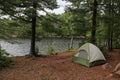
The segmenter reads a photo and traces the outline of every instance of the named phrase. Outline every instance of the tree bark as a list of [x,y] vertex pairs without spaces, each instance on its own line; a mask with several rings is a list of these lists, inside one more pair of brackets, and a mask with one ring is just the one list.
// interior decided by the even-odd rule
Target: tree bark
[[97,11],[97,0],[94,0],[93,13],[92,21],[92,25],[91,38],[91,43],[96,44],[96,23]]
[[72,49],[73,47],[73,36],[71,36],[70,47],[69,49]]
[[32,29],[31,27],[32,31],[31,38],[31,43],[30,54],[33,56],[37,56],[37,54],[35,52],[35,45],[36,35],[35,37],[36,33],[36,13],[37,3],[35,1],[33,4],[33,10],[34,8],[32,15],[32,25],[31,23]]
[[112,0],[111,0],[109,4],[109,16],[112,16],[113,19],[111,20],[111,24],[109,24],[108,31],[108,49],[110,52],[113,48],[113,45],[112,47],[113,43],[113,32],[114,22],[113,24],[114,19],[113,6],[112,8],[113,4],[112,6]]

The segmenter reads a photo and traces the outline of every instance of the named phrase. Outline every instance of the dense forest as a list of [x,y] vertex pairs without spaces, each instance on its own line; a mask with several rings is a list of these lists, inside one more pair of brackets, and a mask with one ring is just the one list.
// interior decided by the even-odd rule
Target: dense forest
[[[84,36],[88,42],[90,42],[99,46],[104,46],[111,50],[114,48],[120,48],[120,19],[120,1],[118,0],[70,0],[65,0],[63,1],[69,2],[73,3],[72,4],[65,7],[65,12],[61,14],[56,14],[47,12],[46,9],[50,9],[52,10],[59,7],[57,4],[56,0],[30,0],[32,1],[26,0],[4,0],[6,1],[0,0],[0,38],[2,38],[6,39],[10,37],[25,38],[31,38],[31,48],[30,53],[35,56],[36,56],[35,51],[35,40],[38,39],[38,40],[42,38],[42,37],[61,36],[59,37],[70,36],[70,37],[77,36]],[[39,11],[42,11],[46,13],[46,15],[39,14]],[[2,17],[5,16],[10,16],[6,18],[4,18]]]

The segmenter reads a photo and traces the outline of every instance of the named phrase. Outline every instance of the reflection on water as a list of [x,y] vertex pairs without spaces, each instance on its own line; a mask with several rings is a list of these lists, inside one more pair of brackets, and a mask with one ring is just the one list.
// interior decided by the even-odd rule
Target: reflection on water
[[[14,56],[23,56],[29,53],[30,49],[30,40],[28,39],[17,39],[14,41],[20,42],[18,43],[9,43],[9,42],[4,40],[0,40],[0,42],[2,49],[4,49],[9,53]],[[55,51],[58,52],[68,49],[68,45],[70,41],[70,39],[58,38],[46,38],[48,39],[43,39],[39,41],[36,41],[36,44],[39,48],[39,54],[45,54],[46,50],[47,50],[46,46],[52,45],[53,41],[55,42]],[[73,42],[73,48],[77,48],[76,49],[78,48],[78,43],[82,40],[78,39],[74,39]]]

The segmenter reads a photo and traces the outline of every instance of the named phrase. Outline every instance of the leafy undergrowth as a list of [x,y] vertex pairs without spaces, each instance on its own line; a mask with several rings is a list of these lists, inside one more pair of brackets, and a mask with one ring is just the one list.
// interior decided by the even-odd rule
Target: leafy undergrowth
[[0,69],[7,67],[9,67],[12,63],[12,59],[10,57],[4,56],[7,54],[6,51],[1,49],[1,46],[0,48]]

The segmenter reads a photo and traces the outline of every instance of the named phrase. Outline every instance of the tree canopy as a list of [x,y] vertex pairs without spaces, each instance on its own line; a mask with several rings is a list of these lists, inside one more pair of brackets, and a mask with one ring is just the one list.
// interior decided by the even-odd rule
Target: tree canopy
[[[35,51],[35,41],[36,37],[38,38],[42,36],[54,35],[55,36],[67,36],[65,35],[74,36],[81,36],[81,35],[85,36],[88,42],[91,42],[97,45],[102,45],[107,46],[109,50],[112,50],[112,48],[118,48],[120,45],[120,27],[119,29],[120,21],[119,22],[120,14],[120,1],[118,0],[72,0],[65,0],[63,1],[69,2],[73,3],[72,4],[65,7],[65,13],[57,15],[58,14],[49,14],[46,9],[50,9],[52,10],[59,7],[57,4],[56,0],[4,0],[0,0],[0,14],[1,16],[5,15],[9,15],[10,17],[10,19],[1,19],[0,24],[1,29],[0,30],[0,36],[3,35],[5,35],[5,28],[7,29],[11,26],[17,26],[15,27],[9,28],[16,31],[14,31],[14,35],[15,34],[19,34],[19,37],[28,37],[32,36],[31,39],[31,49],[30,53],[35,56],[36,56]],[[42,11],[46,13],[46,15],[43,15],[39,13]],[[10,32],[12,34],[13,34],[10,30],[6,32]],[[11,23],[12,21],[12,25]]]

